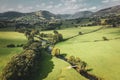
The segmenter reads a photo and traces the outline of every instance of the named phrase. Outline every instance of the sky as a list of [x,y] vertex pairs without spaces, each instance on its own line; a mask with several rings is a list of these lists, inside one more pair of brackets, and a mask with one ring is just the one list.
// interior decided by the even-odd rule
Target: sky
[[25,13],[37,11],[42,10],[46,10],[51,12],[55,14],[71,14],[81,11],[92,11],[94,12],[99,10],[105,8],[112,6],[118,5],[120,4],[120,0],[0,0],[0,13],[10,11],[16,11]]

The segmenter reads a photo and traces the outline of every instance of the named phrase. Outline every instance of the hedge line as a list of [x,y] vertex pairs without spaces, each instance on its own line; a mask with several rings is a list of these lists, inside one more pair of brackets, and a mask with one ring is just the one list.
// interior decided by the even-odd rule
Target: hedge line
[[2,76],[2,80],[33,80],[34,76],[35,78],[36,73],[40,67],[40,59],[42,51],[41,44],[38,42],[33,42],[28,48],[21,53],[16,55],[17,56],[12,57],[10,61],[8,63],[3,70]]

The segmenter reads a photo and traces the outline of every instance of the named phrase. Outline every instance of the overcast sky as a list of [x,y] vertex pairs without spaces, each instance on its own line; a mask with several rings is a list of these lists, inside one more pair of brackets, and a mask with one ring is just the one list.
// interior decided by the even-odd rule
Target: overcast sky
[[101,9],[104,8],[112,6],[118,5],[120,4],[120,0],[0,0],[0,12],[13,11],[17,11],[27,13],[25,12],[30,12],[42,10],[46,10],[56,14],[71,14],[76,12],[89,10],[90,11],[96,11]]

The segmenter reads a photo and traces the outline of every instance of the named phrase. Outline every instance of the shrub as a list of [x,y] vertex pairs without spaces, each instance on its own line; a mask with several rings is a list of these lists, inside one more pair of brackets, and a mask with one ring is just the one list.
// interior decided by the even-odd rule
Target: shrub
[[63,39],[62,33],[61,35],[59,32],[58,37],[59,35],[59,41],[62,41]]
[[19,44],[15,47],[23,47],[25,45],[23,44]]
[[53,48],[51,54],[54,56],[59,56],[60,54],[60,49],[58,48]]
[[82,60],[78,57],[70,56],[67,60],[72,66],[76,66],[77,67],[73,67],[79,72],[81,71],[79,70],[85,70],[85,69],[87,65],[88,64],[84,61],[80,61]]
[[8,44],[7,47],[10,48],[14,48],[16,46],[13,44]]
[[109,39],[106,37],[104,36],[102,37],[104,41],[108,41]]
[[54,42],[54,43],[59,42],[63,40],[63,38],[62,34],[58,33],[59,34],[54,34],[53,38]]
[[83,35],[83,33],[81,32],[79,32],[79,35]]
[[74,56],[70,56],[67,61],[71,64],[74,65],[75,63],[75,57]]
[[81,61],[81,70],[85,70],[85,69],[87,65],[88,64],[84,61]]

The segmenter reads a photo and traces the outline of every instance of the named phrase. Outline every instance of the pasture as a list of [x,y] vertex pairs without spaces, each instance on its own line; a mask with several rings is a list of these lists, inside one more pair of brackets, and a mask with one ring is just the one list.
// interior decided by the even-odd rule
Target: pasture
[[[65,57],[68,57],[72,55],[78,57],[79,57],[83,60],[88,63],[88,67],[86,68],[91,68],[94,70],[89,73],[95,74],[97,76],[102,78],[106,80],[119,80],[120,78],[119,76],[120,72],[119,68],[120,66],[119,58],[120,56],[120,39],[115,39],[113,38],[120,37],[120,28],[107,28],[95,32],[83,35],[80,35],[78,36],[63,42],[58,43],[56,46],[56,47],[60,48],[61,52],[61,54],[66,54],[67,56]],[[55,57],[50,57],[50,56],[46,54],[42,56],[44,57],[41,63],[40,75],[39,73],[38,76],[36,80],[87,80],[73,69],[71,69],[66,68],[70,66],[71,65],[66,62]],[[1,72],[4,66],[9,62],[11,57],[18,53],[22,52],[22,48],[14,47],[16,48],[7,48],[6,45],[11,43],[16,44],[21,44],[26,43],[27,40],[26,39],[24,35],[24,34],[19,33],[15,32],[2,32],[4,31],[0,32],[0,72]],[[76,35],[80,32],[84,33],[92,31],[97,29],[101,26],[98,26],[94,27],[70,28],[62,30],[59,30],[60,33],[63,34],[63,37],[66,38]],[[104,36],[112,40],[106,41],[95,41],[98,40],[102,40],[102,37]],[[52,33],[52,31],[42,31],[45,33]]]
[[[79,57],[83,60],[87,62],[88,63],[88,67],[93,69],[93,71],[91,71],[91,73],[97,75],[97,76],[102,78],[106,80],[119,80],[120,78],[119,73],[120,75],[120,69],[119,71],[120,64],[119,60],[120,54],[120,39],[116,39],[114,38],[119,38],[120,36],[120,28],[107,28],[105,29],[99,30],[99,31],[83,35],[78,36],[67,41],[63,42],[60,43],[55,46],[59,47],[61,49],[61,53],[66,54],[67,54],[67,57],[71,55],[73,55]],[[102,38],[104,36],[106,37],[111,40],[108,41],[102,41]],[[64,32],[60,32],[63,33],[64,35]],[[74,32],[74,29],[73,30]]]

